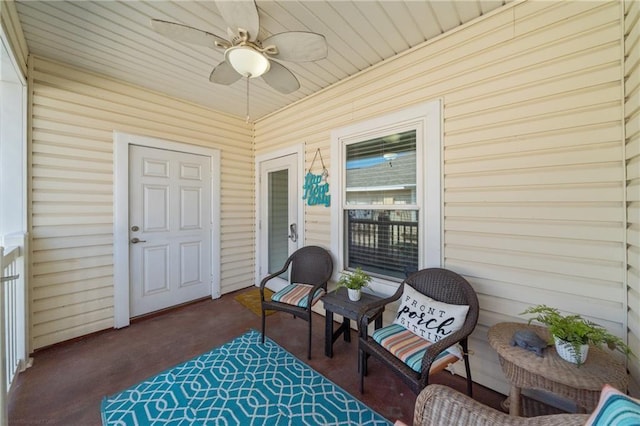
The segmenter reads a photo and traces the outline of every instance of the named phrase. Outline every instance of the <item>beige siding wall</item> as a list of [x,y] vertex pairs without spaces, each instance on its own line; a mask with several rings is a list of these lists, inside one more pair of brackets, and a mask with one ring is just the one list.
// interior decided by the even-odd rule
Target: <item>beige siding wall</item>
[[[640,79],[638,1],[615,2],[527,2],[508,6],[474,23],[373,68],[255,123],[255,142],[258,155],[304,141],[307,168],[318,147],[330,169],[330,130],[438,97],[444,100],[444,266],[466,274],[480,295],[482,313],[472,346],[474,379],[506,393],[506,389],[495,353],[486,344],[486,330],[498,321],[523,319],[517,315],[529,303],[545,303],[587,315],[623,336],[626,324],[632,349],[640,355]],[[254,219],[254,194],[252,168],[254,155],[250,130],[242,120],[35,57],[30,72],[32,111],[32,210],[31,350],[113,326],[113,129],[222,149],[222,191],[221,286],[224,293],[253,284]],[[330,245],[330,210],[318,206],[305,208],[305,244]],[[0,6],[2,23],[25,74],[27,51],[11,1]],[[630,363],[632,394],[640,395],[640,372],[636,358]]]
[[[625,8],[625,120],[627,179],[627,206],[628,224],[627,228],[628,260],[628,267],[627,271],[629,314],[628,312],[629,343],[635,353],[640,357],[640,22],[640,3],[636,1],[626,0]],[[640,395],[640,362],[629,363],[632,378],[630,385],[631,394]]]
[[[506,393],[508,389],[494,351],[488,345],[486,335],[489,326],[501,321],[524,321],[519,314],[530,304],[544,303],[588,316],[622,337],[626,334],[625,200],[622,82],[622,3],[616,2],[524,2],[508,6],[458,30],[375,67],[256,123],[255,133],[257,154],[305,141],[307,168],[317,148],[321,148],[326,164],[330,163],[330,133],[333,129],[436,98],[443,98],[444,128],[444,266],[464,274],[478,291],[482,311],[472,344],[474,380]],[[306,207],[306,243],[330,246],[330,221],[329,208]]]
[[251,285],[253,281],[253,253],[254,200],[252,168],[254,155],[251,130],[242,120],[40,58],[34,58],[29,74],[32,100],[31,189],[32,275],[30,299],[32,350],[113,326],[113,201],[113,130],[221,149],[221,229],[227,230],[221,235],[221,289],[223,293]]

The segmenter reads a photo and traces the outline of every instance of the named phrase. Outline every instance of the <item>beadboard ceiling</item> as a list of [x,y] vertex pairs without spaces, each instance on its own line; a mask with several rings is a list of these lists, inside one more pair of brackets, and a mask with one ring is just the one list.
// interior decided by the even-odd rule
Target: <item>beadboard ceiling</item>
[[[237,116],[245,117],[247,105],[246,79],[227,86],[211,83],[208,79],[213,68],[224,59],[223,51],[171,40],[153,31],[150,26],[150,19],[159,19],[181,23],[227,38],[226,26],[214,1],[117,1],[113,0],[87,1],[16,0],[16,6],[30,53],[76,66]],[[260,39],[285,31],[310,31],[324,34],[329,46],[327,58],[316,62],[301,63],[283,62],[299,79],[301,88],[288,95],[280,94],[259,78],[250,80],[250,117],[255,120],[305,97],[504,5],[511,0],[378,0],[334,1],[306,0],[267,1],[257,0],[260,20]]]

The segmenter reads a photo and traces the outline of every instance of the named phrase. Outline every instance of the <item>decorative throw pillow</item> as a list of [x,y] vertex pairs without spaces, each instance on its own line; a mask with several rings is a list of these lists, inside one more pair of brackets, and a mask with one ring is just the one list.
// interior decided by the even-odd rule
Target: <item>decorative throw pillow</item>
[[585,426],[636,426],[640,424],[640,400],[632,398],[607,384],[603,387],[597,407],[586,422]]
[[[469,307],[468,305],[457,305],[440,302],[420,293],[410,286],[405,283],[401,301],[394,323],[404,326],[408,330],[420,337],[434,343],[458,330],[463,326]],[[448,351],[462,359],[461,351],[457,345],[449,348]]]

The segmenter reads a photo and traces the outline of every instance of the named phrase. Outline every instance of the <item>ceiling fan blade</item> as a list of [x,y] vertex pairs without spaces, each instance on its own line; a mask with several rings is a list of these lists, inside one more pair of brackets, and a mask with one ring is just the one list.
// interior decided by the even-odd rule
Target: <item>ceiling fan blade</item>
[[210,75],[209,80],[214,83],[226,85],[230,85],[238,80],[242,77],[228,62],[224,61],[215,67]]
[[246,1],[217,0],[216,5],[227,25],[234,35],[238,35],[240,28],[248,32],[250,41],[255,41],[258,35],[259,29],[259,17],[257,7],[254,0]]
[[268,38],[263,41],[263,46],[275,45],[278,50],[278,54],[271,56],[277,59],[296,62],[303,62],[316,61],[327,57],[328,49],[325,37],[319,33],[292,31],[276,34]]
[[289,94],[299,89],[300,85],[294,74],[282,65],[274,61],[271,61],[269,71],[262,76],[263,80],[269,85],[278,91],[284,94]]
[[217,47],[216,42],[217,42],[223,46],[227,46],[231,45],[228,41],[214,34],[181,24],[155,19],[151,19],[151,25],[152,29],[163,35],[176,40],[214,48]]

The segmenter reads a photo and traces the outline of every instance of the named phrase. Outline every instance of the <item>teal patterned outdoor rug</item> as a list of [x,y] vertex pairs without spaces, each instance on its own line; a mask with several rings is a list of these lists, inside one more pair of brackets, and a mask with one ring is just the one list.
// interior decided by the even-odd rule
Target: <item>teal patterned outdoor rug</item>
[[211,351],[146,380],[139,384],[103,400],[101,408],[103,425],[341,425],[391,425],[388,421],[272,341],[267,338],[264,345],[260,342],[261,334],[253,330]]

